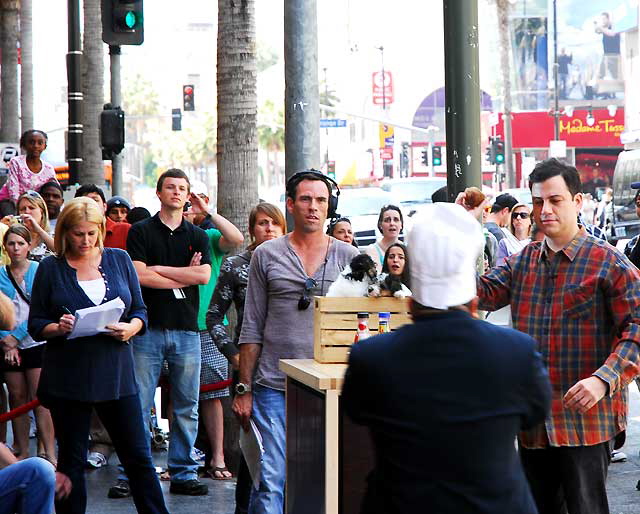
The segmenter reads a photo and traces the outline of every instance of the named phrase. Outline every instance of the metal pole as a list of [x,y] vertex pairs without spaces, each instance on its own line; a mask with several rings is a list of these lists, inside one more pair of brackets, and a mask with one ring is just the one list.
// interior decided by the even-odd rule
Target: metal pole
[[69,185],[76,184],[82,170],[82,157],[81,153],[83,130],[82,116],[83,98],[81,79],[81,70],[82,54],[80,40],[80,11],[79,0],[68,0],[68,52],[66,57],[68,85],[68,154],[67,159],[69,166]]
[[452,202],[459,192],[470,186],[481,187],[480,114],[479,64],[478,51],[478,3],[465,0],[443,0],[444,14],[445,76],[447,164],[447,186],[449,198]]
[[[325,165],[328,171],[329,153],[329,132],[328,127],[325,130],[326,141],[325,158]],[[325,88],[325,103],[329,104],[328,89],[327,69],[325,66],[323,69],[324,74]],[[326,117],[326,112],[325,115]]]
[[559,141],[560,127],[559,97],[559,80],[558,73],[559,69],[558,58],[558,49],[557,26],[557,1],[553,0],[553,21],[554,43],[554,63],[553,67],[554,73],[554,139]]
[[[121,107],[121,84],[120,63],[121,47],[118,45],[109,45],[111,83],[110,84],[110,93],[111,103],[113,107]],[[112,195],[122,195],[122,155],[114,153],[111,158],[112,164]]]
[[384,46],[381,45],[380,47],[376,47],[380,50],[381,54],[381,66],[382,78],[383,100],[383,111],[387,110],[386,109],[386,83],[385,79],[384,62]]
[[[319,96],[317,52],[317,0],[284,0],[284,47],[285,69],[285,175],[287,179],[296,172],[313,167],[319,169],[320,159],[319,132]],[[287,213],[288,228],[293,228],[293,221],[289,213]]]

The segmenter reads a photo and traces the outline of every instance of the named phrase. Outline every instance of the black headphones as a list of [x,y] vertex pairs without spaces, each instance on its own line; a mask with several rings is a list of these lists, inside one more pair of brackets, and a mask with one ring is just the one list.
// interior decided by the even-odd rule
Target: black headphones
[[[296,186],[304,179],[310,178],[323,181],[327,186],[329,190],[328,211],[328,218],[331,219],[338,217],[337,211],[338,203],[338,198],[340,194],[340,190],[337,182],[320,171],[312,168],[294,173],[286,182],[286,189],[287,197],[294,198]],[[335,196],[333,193],[333,189],[335,189]]]

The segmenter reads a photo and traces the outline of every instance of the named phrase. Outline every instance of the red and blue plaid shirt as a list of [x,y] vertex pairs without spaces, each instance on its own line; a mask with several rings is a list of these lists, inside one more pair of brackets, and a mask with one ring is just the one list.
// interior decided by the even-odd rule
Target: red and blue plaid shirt
[[[575,238],[560,252],[553,254],[544,243],[531,243],[518,254],[512,256],[501,266],[478,278],[478,292],[481,309],[494,311],[510,303],[514,327],[536,339],[552,383],[552,410],[545,423],[520,434],[520,443],[527,448],[541,448],[549,446],[589,446],[610,440],[626,426],[627,408],[627,385],[639,372],[640,346],[640,273],[620,251],[580,229]],[[597,376],[608,384],[608,394],[586,413],[582,414],[565,409],[562,400],[567,391],[579,381],[590,376]]]

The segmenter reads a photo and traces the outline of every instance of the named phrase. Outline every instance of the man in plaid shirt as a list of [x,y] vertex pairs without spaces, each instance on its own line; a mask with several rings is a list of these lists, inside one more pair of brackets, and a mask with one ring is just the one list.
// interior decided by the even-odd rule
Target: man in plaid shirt
[[478,279],[478,292],[481,308],[492,312],[510,303],[514,327],[538,340],[539,349],[548,368],[553,391],[551,415],[544,423],[520,434],[521,458],[540,514],[565,512],[599,514],[609,513],[605,485],[610,455],[610,443],[618,433],[626,428],[628,385],[638,373],[640,352],[640,273],[621,252],[586,232],[576,221],[582,202],[580,178],[576,169],[555,159],[549,159],[538,164],[529,177],[535,222],[545,235],[544,241],[531,243],[522,252],[507,259],[505,263]]

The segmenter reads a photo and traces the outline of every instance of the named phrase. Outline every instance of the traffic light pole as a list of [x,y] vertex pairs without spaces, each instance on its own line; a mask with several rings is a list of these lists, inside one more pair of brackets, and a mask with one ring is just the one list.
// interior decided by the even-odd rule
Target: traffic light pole
[[[110,95],[112,107],[121,107],[121,68],[120,64],[121,48],[119,45],[109,45],[110,65],[110,72],[111,76],[110,85]],[[122,158],[121,154],[113,152],[111,157],[112,167],[112,184],[111,182],[112,195],[122,195]]]
[[68,52],[66,57],[68,84],[68,145],[67,158],[69,169],[69,184],[72,185],[78,182],[78,178],[81,174],[83,161],[81,152],[83,132],[82,114],[83,106],[83,97],[81,81],[81,73],[82,51],[80,41],[80,11],[79,0],[68,0]]
[[[295,173],[312,167],[319,168],[320,160],[319,133],[320,121],[317,52],[317,0],[284,0],[284,47],[285,69],[285,174],[287,179]],[[287,226],[293,229],[293,220],[287,212]]]
[[449,198],[453,202],[458,193],[471,186],[481,187],[481,167],[482,159],[480,147],[480,102],[478,40],[478,3],[465,0],[443,0],[444,20],[446,122],[447,162],[447,187]]

